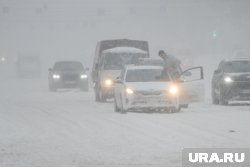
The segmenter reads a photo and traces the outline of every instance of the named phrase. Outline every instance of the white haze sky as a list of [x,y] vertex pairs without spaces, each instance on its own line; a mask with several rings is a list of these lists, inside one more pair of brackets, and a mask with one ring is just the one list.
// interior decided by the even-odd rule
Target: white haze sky
[[[203,61],[210,60],[212,56],[216,59],[210,63],[217,65],[219,60],[223,57],[228,57],[239,50],[248,50],[249,46],[250,32],[250,0],[0,0],[0,55],[14,59],[19,55],[39,55],[46,66],[52,65],[56,60],[67,59],[81,60],[86,66],[91,67],[92,62],[95,49],[95,45],[97,41],[105,39],[126,38],[143,40],[147,40],[149,43],[151,55],[155,56],[159,49],[164,49],[168,52],[177,56],[184,53],[194,56]],[[213,32],[217,32],[217,37],[213,39]]]

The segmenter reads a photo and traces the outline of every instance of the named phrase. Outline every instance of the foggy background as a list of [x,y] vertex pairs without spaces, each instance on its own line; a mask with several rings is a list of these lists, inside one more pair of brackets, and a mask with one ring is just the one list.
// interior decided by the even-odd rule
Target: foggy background
[[[96,44],[99,40],[127,38],[129,39],[146,40],[149,42],[151,56],[153,57],[157,55],[159,49],[163,49],[167,52],[183,59],[189,59],[192,65],[203,65],[206,73],[206,81],[210,83],[211,73],[217,66],[219,61],[223,58],[232,56],[239,51],[243,51],[248,53],[250,35],[249,31],[250,27],[250,13],[249,9],[250,5],[250,1],[246,0],[0,0],[0,57],[4,56],[9,63],[8,66],[15,68],[15,61],[19,55],[28,56],[39,56],[42,62],[43,72],[44,76],[48,75],[46,70],[58,60],[80,60],[85,66],[91,68]],[[9,71],[5,69],[5,74]]]

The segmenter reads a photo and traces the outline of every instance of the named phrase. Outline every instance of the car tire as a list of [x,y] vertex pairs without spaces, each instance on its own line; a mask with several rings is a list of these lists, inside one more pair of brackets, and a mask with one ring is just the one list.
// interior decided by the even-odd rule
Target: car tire
[[188,108],[189,106],[189,104],[181,104],[180,107],[183,108]]
[[212,92],[212,103],[217,105],[218,103],[219,105],[219,99],[217,98],[215,93],[213,89]]
[[100,89],[98,94],[99,96],[100,103],[101,102],[106,102],[107,100],[102,90]]
[[171,112],[169,113],[176,113],[181,111],[181,107],[171,107],[169,111]]
[[220,89],[219,102],[220,105],[228,105],[228,102],[225,98],[224,91],[223,93],[222,89]]
[[179,103],[179,99],[177,98],[176,97],[175,102],[176,103],[172,108],[171,106],[169,112],[171,113],[175,113],[180,111],[181,109],[181,104]]

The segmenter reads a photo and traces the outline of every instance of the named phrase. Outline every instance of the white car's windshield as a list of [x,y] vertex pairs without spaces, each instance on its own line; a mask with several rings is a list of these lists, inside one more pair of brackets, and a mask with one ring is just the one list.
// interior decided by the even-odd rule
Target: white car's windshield
[[134,69],[132,70],[128,70],[126,76],[126,82],[149,82],[164,81],[168,81],[171,79],[167,77],[164,77],[164,79],[162,79],[162,69]]

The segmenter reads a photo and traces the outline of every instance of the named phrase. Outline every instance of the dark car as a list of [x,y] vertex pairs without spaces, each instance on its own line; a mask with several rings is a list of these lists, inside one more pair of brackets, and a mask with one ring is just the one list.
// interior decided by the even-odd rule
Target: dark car
[[249,101],[250,99],[250,60],[248,59],[238,59],[236,60],[226,61],[222,61],[219,65],[218,69],[214,71],[214,74],[212,80],[212,96],[213,104],[218,104],[227,105],[229,101]]
[[55,91],[60,88],[80,88],[80,90],[84,91],[88,91],[88,76],[86,72],[89,69],[85,69],[82,64],[81,62],[75,61],[60,61],[55,63],[54,67],[49,69],[49,74],[48,78],[49,84],[49,90],[51,91]]

